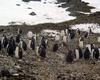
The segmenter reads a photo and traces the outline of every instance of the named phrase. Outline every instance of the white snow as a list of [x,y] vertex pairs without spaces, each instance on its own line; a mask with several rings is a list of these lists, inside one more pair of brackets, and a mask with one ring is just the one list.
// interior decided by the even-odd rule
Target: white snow
[[79,30],[83,31],[87,31],[88,32],[89,31],[89,27],[90,27],[93,33],[100,33],[100,25],[96,23],[86,23],[82,24],[78,24],[72,25],[69,26],[73,29],[75,29],[79,28]]
[[[66,8],[62,8],[57,6],[61,4],[56,4],[57,1],[55,0],[46,0],[48,1],[42,0],[41,2],[39,1],[31,1],[27,3],[28,2],[22,2],[22,0],[0,0],[0,25],[9,25],[9,23],[12,24],[12,23],[10,22],[14,22],[13,24],[22,24],[25,23],[31,25],[39,24],[44,23],[56,23],[63,22],[69,20],[75,19],[75,17],[69,16],[69,13],[71,12],[66,11]],[[32,12],[34,12],[37,14],[34,16],[28,15]],[[17,4],[20,4],[20,6],[15,5]],[[44,3],[45,1],[46,3],[46,4]],[[32,9],[27,9],[30,8]]]
[[94,9],[91,9],[92,14],[93,13],[99,11],[100,11],[100,0],[82,0],[82,1],[90,3],[87,5],[95,7]]
[[45,29],[41,31],[41,34],[45,36],[54,37],[55,37],[55,36],[60,34],[60,32],[56,30]]

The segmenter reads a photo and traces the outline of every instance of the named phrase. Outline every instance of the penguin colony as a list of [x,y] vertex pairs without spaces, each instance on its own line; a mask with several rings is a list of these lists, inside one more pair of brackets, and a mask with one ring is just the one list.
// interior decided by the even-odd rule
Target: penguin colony
[[[18,31],[16,36],[14,37],[15,36],[10,36],[9,38],[5,35],[3,35],[1,40],[0,41],[0,50],[2,51],[3,48],[5,48],[7,52],[7,56],[15,57],[19,59],[22,59],[25,51],[30,50],[32,50],[36,52],[36,56],[37,54],[40,58],[42,60],[46,58],[46,54],[47,46],[48,46],[50,37],[54,38],[53,39],[54,45],[53,43],[51,52],[55,52],[59,51],[60,47],[66,47],[67,50],[65,54],[65,58],[64,56],[66,62],[71,63],[74,61],[76,61],[80,59],[88,60],[92,59],[94,60],[98,60],[99,58],[100,50],[98,46],[94,44],[88,44],[84,45],[84,39],[88,38],[89,35],[93,34],[90,28],[89,32],[85,32],[85,34],[81,36],[79,35],[81,35],[81,33],[79,29],[78,29],[75,31],[71,29],[67,28],[69,29],[58,31],[60,32],[54,35],[54,34],[53,32],[53,37],[51,34],[49,38],[47,34],[46,37],[43,33],[38,35],[39,34],[33,34],[33,32],[32,31],[28,31],[27,36],[28,37],[24,38],[22,36],[22,29],[18,28]],[[73,41],[76,35],[79,36],[81,37],[77,38],[79,39],[77,45],[74,49],[71,49],[70,45],[68,44],[72,41]],[[100,38],[99,37],[97,41],[100,42]],[[27,38],[27,43],[26,41]]]

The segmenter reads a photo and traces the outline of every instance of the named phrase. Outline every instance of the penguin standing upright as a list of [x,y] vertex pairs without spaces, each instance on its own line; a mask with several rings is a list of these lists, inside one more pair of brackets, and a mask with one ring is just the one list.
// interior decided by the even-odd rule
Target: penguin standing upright
[[73,54],[72,50],[69,50],[67,55],[66,56],[66,60],[68,63],[72,63],[74,58],[73,55]]
[[18,28],[18,34],[22,34],[22,29]]
[[41,58],[42,59],[46,58],[46,50],[44,46],[40,45],[39,50],[39,54]]
[[19,58],[19,48],[17,44],[16,46],[15,53],[15,57],[18,58]]
[[84,52],[84,58],[85,60],[89,60],[91,52],[90,54],[90,52],[88,48],[87,46]]
[[95,47],[93,52],[94,58],[98,60],[99,58],[99,49],[96,47]]
[[14,47],[10,41],[9,44],[7,46],[7,52],[9,56],[13,57],[14,55],[15,48]]
[[20,46],[25,52],[27,49],[27,45],[25,41],[23,40],[21,40],[20,42]]
[[17,44],[15,51],[15,57],[19,59],[22,59],[23,53],[22,48],[18,45]]
[[39,55],[39,46],[37,46],[36,49],[36,54]]
[[79,36],[81,32],[80,31],[78,27],[76,32]]
[[92,44],[88,44],[87,43],[86,48],[87,46],[91,54],[92,51],[91,46],[91,45]]
[[23,41],[22,47],[25,52],[27,49],[27,45],[25,41]]
[[79,54],[79,59],[82,59],[83,57],[83,53],[81,48],[79,47],[78,46]]
[[67,43],[67,36],[63,36],[63,42],[66,43]]
[[19,59],[22,59],[23,55],[23,52],[21,47],[19,47],[19,55],[18,53]]
[[93,44],[91,44],[91,59],[95,58],[94,57],[93,53],[94,51],[95,45]]
[[19,43],[20,41],[20,35],[19,33],[16,37],[16,43]]
[[84,39],[85,38],[81,37],[79,39],[79,47],[82,48],[83,48],[84,44],[83,43]]
[[84,37],[85,38],[87,38],[89,36],[88,32],[85,32]]
[[44,46],[45,50],[46,48],[46,44],[44,36],[43,38],[42,36],[41,43],[40,45]]
[[8,43],[8,40],[6,36],[4,34],[1,41],[2,47],[6,48]]
[[61,36],[65,36],[65,31],[63,30],[61,30]]
[[77,49],[75,49],[75,52],[76,60],[79,60],[79,50]]
[[69,33],[67,28],[65,31],[66,35],[70,34]]
[[63,41],[62,39],[63,45],[63,46],[67,46],[67,36],[63,36]]
[[74,39],[75,38],[75,34],[74,31],[72,31],[68,34],[70,35],[70,39]]
[[29,39],[28,44],[28,48],[31,49],[31,39]]
[[34,49],[35,51],[35,40],[33,36],[31,40],[31,45],[30,45],[33,51]]

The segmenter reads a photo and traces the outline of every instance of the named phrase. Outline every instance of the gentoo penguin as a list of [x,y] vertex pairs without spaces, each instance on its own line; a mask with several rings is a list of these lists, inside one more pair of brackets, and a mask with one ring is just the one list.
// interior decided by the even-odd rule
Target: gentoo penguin
[[77,28],[76,32],[79,36],[81,32],[80,32],[79,28]]
[[46,48],[46,44],[44,36],[43,38],[42,36],[40,45],[44,46],[45,50]]
[[73,58],[74,59],[72,50],[69,50],[66,56],[66,62],[71,63],[73,62]]
[[79,54],[79,59],[82,59],[83,57],[83,53],[81,48],[79,47],[78,46]]
[[79,47],[82,48],[83,48],[84,44],[83,45],[84,41],[84,39],[85,38],[81,37],[79,39]]
[[19,58],[19,47],[20,46],[16,45],[15,53],[15,57],[18,58]]
[[27,45],[25,41],[23,40],[21,40],[20,43],[21,48],[25,51],[27,50]]
[[70,39],[74,39],[75,35],[74,31],[72,31],[68,34],[70,34]]
[[90,52],[88,48],[87,46],[84,52],[84,58],[85,60],[89,60],[91,52],[90,54]]
[[67,36],[63,36],[63,41],[62,39],[63,46],[67,46]]
[[22,29],[18,28],[18,34],[22,34]]
[[35,50],[35,41],[34,37],[32,37],[31,42],[31,44],[30,45],[32,50]]
[[17,44],[15,51],[15,57],[21,59],[22,59],[23,53],[22,48],[18,45]]
[[31,49],[31,41],[33,40],[29,39],[28,42],[28,48]]
[[95,46],[93,53],[95,59],[98,60],[99,58],[99,49],[96,47]]
[[75,52],[75,60],[79,60],[80,55],[79,57],[79,51],[76,47]]
[[44,46],[40,45],[39,50],[39,54],[41,58],[42,59],[46,58],[46,50]]
[[4,34],[1,41],[2,47],[6,48],[8,43],[8,40],[6,36]]
[[16,43],[19,43],[20,41],[20,39],[21,37],[19,33],[16,37]]

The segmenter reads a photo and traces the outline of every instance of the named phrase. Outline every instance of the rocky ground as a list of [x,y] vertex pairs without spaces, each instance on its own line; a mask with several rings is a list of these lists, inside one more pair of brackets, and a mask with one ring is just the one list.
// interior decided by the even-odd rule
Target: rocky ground
[[[20,60],[14,57],[13,58],[8,56],[7,55],[6,51],[4,48],[0,53],[0,79],[3,80],[100,80],[100,71],[99,73],[100,67],[100,62],[98,61],[91,61],[93,60],[86,61],[82,59],[82,60],[75,61],[71,64],[66,63],[64,58],[68,48],[74,49],[78,44],[78,40],[79,36],[75,36],[77,37],[69,43],[67,47],[60,47],[60,48],[56,53],[52,52],[52,44],[55,42],[51,40],[49,40],[49,44],[48,44],[46,52],[47,52],[47,56],[46,59],[41,61],[39,56],[35,53],[37,52],[28,49],[25,53],[24,51],[24,55],[22,60]],[[26,36],[26,34],[28,30],[32,30],[35,33],[39,33],[40,31],[41,30],[45,28],[45,25],[44,28],[40,27],[41,28],[37,27],[35,30],[34,27],[17,26],[3,27],[1,25],[0,30],[1,31],[0,34],[1,34],[0,36],[2,36],[2,34],[8,34],[8,36],[13,33],[15,36],[17,33],[17,28],[20,27],[23,29],[23,35],[21,36]],[[88,37],[90,38],[85,39],[84,43],[86,44],[89,43],[94,43],[98,45],[100,48],[100,43],[97,42],[97,36],[99,36],[99,34],[92,34]],[[4,77],[1,75],[4,70],[7,72],[8,71],[7,75],[4,75],[7,77]],[[82,32],[82,36],[84,33],[85,32]],[[52,26],[49,28],[52,29]],[[60,29],[59,27],[58,29]]]

